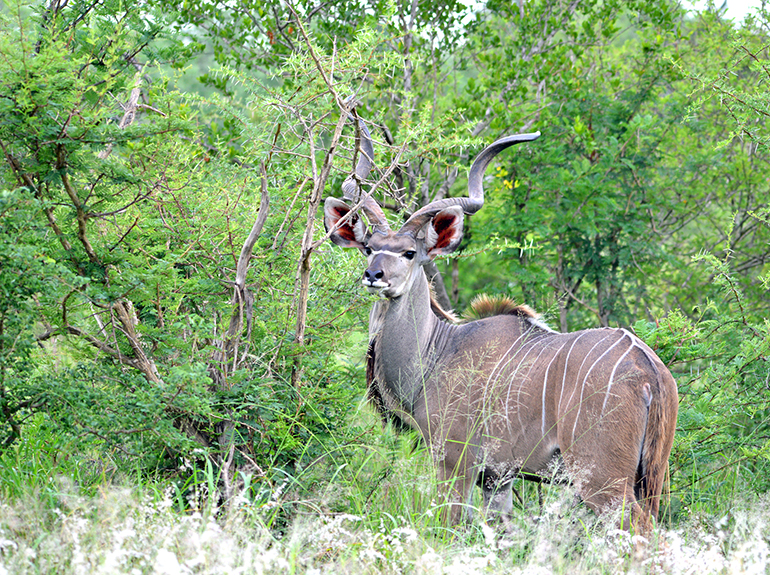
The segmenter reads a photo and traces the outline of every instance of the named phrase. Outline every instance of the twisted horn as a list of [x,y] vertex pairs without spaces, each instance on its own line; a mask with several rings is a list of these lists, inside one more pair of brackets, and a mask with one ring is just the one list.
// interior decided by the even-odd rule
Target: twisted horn
[[461,206],[465,214],[471,215],[480,210],[484,203],[483,176],[486,169],[495,156],[508,147],[523,142],[532,141],[540,137],[540,132],[536,132],[507,136],[496,141],[483,150],[475,159],[469,172],[468,183],[469,197],[453,198],[447,198],[434,201],[415,212],[402,227],[399,233],[407,233],[414,236],[427,222],[431,218],[442,210],[452,206]]
[[[361,118],[351,112],[350,119],[357,120],[356,149],[360,152],[357,163],[352,174],[346,178],[342,185],[343,197],[354,202],[359,201],[361,193],[361,184],[368,176],[373,166],[374,149],[370,133]],[[374,198],[367,196],[361,207],[370,223],[377,230],[385,231],[390,229],[385,215],[381,208]]]

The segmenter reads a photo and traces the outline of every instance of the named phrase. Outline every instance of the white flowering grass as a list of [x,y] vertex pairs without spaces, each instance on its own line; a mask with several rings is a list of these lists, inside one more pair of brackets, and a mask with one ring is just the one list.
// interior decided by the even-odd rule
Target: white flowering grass
[[[180,514],[174,510],[169,497],[153,496],[135,489],[110,487],[91,497],[82,497],[73,486],[63,484],[58,505],[51,508],[30,497],[0,503],[0,575],[33,573],[158,574],[263,574],[306,573],[310,575],[343,574],[439,574],[506,573],[536,575],[556,573],[596,574],[633,573],[698,575],[721,574],[766,574],[770,568],[770,502],[766,499],[740,503],[728,515],[712,519],[701,517],[670,529],[659,529],[649,540],[600,524],[583,505],[575,505],[569,489],[549,488],[542,511],[537,503],[517,513],[505,534],[499,525],[480,521],[449,532],[426,520],[431,509],[396,516],[381,508],[366,514],[309,512],[297,513],[290,527],[282,533],[272,533],[260,522],[260,510],[245,504],[228,515],[200,512]],[[401,494],[397,509],[404,510],[407,494]],[[409,477],[406,489],[413,494],[415,477]],[[398,497],[394,480],[389,487],[390,494]]]

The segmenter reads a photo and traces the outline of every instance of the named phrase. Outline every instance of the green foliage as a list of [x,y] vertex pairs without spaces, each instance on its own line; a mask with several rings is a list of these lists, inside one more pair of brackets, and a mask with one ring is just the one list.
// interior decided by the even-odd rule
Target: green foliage
[[[174,10],[181,9],[178,27],[189,35],[190,24],[194,25],[197,34],[190,35],[200,42],[202,37],[211,45],[217,63],[249,69],[262,67],[269,69],[280,63],[283,58],[305,49],[295,15],[299,15],[305,27],[310,31],[321,50],[331,54],[336,44],[346,44],[353,41],[362,29],[379,28],[380,36],[399,50],[410,52],[411,39],[404,38],[405,19],[413,19],[410,25],[423,33],[413,39],[416,44],[450,51],[466,31],[458,25],[469,10],[463,3],[456,0],[407,2],[379,0],[368,2],[334,1],[319,5],[304,0],[288,3],[276,1],[244,1],[235,9],[225,2],[199,2],[188,0],[181,5],[158,0],[158,4]],[[223,78],[209,75],[206,80],[224,87]],[[382,18],[394,13],[397,18]]]
[[[741,46],[756,51],[759,59],[767,62],[768,54],[760,49],[768,41],[760,20],[750,19],[738,31],[713,12],[705,12],[688,25],[686,41],[681,42],[671,56],[683,78],[675,84],[683,97],[679,105],[682,120],[671,126],[669,151],[661,158],[665,187],[659,187],[661,199],[671,207],[666,217],[656,223],[671,254],[679,254],[679,264],[667,269],[672,286],[676,286],[675,305],[686,311],[705,308],[708,300],[720,297],[721,286],[711,280],[711,266],[691,266],[689,258],[708,251],[724,263],[737,289],[747,295],[742,303],[748,315],[765,315],[763,303],[767,293],[761,279],[766,270],[767,247],[770,242],[770,229],[757,215],[763,213],[768,198],[768,183],[764,175],[770,163],[767,147],[745,135],[735,137],[738,124],[734,102],[705,85],[698,88],[693,79],[713,74],[730,80],[729,88],[738,92],[755,93],[765,77],[765,73],[752,69]],[[762,112],[753,115],[753,124],[762,125],[765,121]],[[714,55],[706,67],[703,53]]]
[[[665,87],[672,76],[665,58],[665,44],[676,40],[677,11],[642,2],[631,5],[609,2],[576,6],[559,3],[533,3],[519,19],[508,12],[517,7],[490,3],[492,15],[482,26],[487,30],[477,58],[481,68],[478,80],[467,85],[476,115],[494,109],[493,127],[506,131],[521,125],[541,129],[543,136],[527,150],[518,150],[497,173],[497,182],[488,191],[489,202],[497,212],[482,212],[474,221],[473,231],[479,240],[505,236],[526,249],[509,249],[502,265],[496,267],[504,289],[539,309],[557,311],[561,329],[628,322],[638,315],[641,301],[650,308],[650,297],[640,281],[650,267],[668,259],[656,234],[650,232],[650,206],[656,203],[649,183],[654,181],[668,120],[654,108],[666,100]],[[630,21],[639,29],[639,39],[623,40],[618,31]],[[462,295],[463,301],[491,278],[481,276]],[[476,262],[472,260],[460,270],[473,278]],[[526,54],[521,66],[506,66],[518,54]],[[570,22],[565,26],[552,26],[557,21]]]
[[[178,456],[199,449],[220,465],[232,445],[238,446],[237,464],[291,468],[300,459],[318,457],[317,442],[329,440],[360,393],[360,372],[352,372],[349,379],[330,378],[329,371],[337,366],[336,351],[348,328],[328,321],[361,305],[337,296],[347,275],[327,273],[334,281],[314,283],[311,327],[304,343],[295,341],[297,296],[296,273],[308,201],[291,184],[311,173],[311,163],[275,160],[271,179],[272,215],[257,248],[256,265],[247,279],[254,288],[249,323],[232,370],[216,360],[232,310],[228,279],[257,212],[260,184],[254,169],[201,147],[195,123],[199,111],[172,88],[173,80],[159,76],[153,64],[176,64],[190,52],[168,34],[170,14],[143,18],[116,2],[85,8],[40,9],[39,18],[15,20],[4,14],[0,76],[4,122],[0,128],[0,142],[5,152],[0,285],[5,293],[0,311],[3,445],[7,448],[21,437],[23,423],[44,413],[50,432],[121,456],[121,466],[146,470],[175,470]],[[261,115],[266,103],[249,111],[224,101],[229,117],[254,139],[244,149],[255,158],[263,155],[277,124]],[[116,119],[115,98],[129,98],[130,114]],[[287,149],[307,139],[291,125],[285,134],[301,134]],[[148,104],[130,99],[138,88]],[[311,83],[308,94],[316,94],[323,83]],[[298,75],[311,73],[292,63]],[[327,114],[329,101],[317,105]]]
[[679,511],[727,512],[740,490],[766,492],[770,486],[767,480],[770,469],[770,399],[768,395],[770,336],[768,320],[748,320],[744,314],[742,294],[735,291],[733,278],[726,272],[724,263],[707,254],[702,257],[729,292],[721,305],[712,304],[707,312],[716,319],[702,319],[696,323],[681,313],[671,313],[657,325],[639,321],[634,327],[677,376],[680,398],[678,434],[671,460],[673,505]]
[[[189,151],[165,136],[188,126],[183,109],[171,111],[167,94],[149,90],[157,114],[136,125],[114,121],[114,93],[124,93],[142,85],[132,59],[148,46],[147,56],[160,57],[165,51],[156,46],[163,34],[162,19],[151,21],[133,15],[116,3],[108,3],[89,13],[75,8],[41,12],[40,19],[13,20],[5,13],[0,46],[3,56],[0,77],[4,121],[0,129],[0,141],[5,154],[4,184],[14,190],[4,192],[3,249],[9,252],[2,283],[10,292],[2,318],[17,345],[3,345],[4,424],[10,428],[4,439],[6,446],[19,437],[19,422],[39,412],[47,413],[53,429],[77,439],[85,434],[104,440],[104,449],[119,449],[129,456],[157,461],[166,449],[189,447],[188,440],[174,426],[168,412],[208,419],[204,371],[188,360],[168,366],[168,380],[152,382],[142,375],[156,370],[142,346],[166,357],[178,352],[181,333],[164,334],[139,324],[139,317],[160,313],[169,302],[189,322],[188,310],[180,310],[177,265],[191,251],[189,238],[175,247],[162,222],[170,204],[183,210],[170,184],[182,170],[170,170],[164,158],[182,155],[190,163]],[[163,327],[163,316],[155,318],[156,327]]]
[[770,143],[764,129],[770,116],[770,100],[765,87],[770,75],[767,65],[768,49],[766,34],[756,33],[762,29],[762,23],[767,21],[769,15],[766,8],[758,8],[741,26],[734,29],[723,21],[717,10],[713,7],[699,16],[699,26],[695,33],[707,49],[719,47],[722,54],[719,65],[697,61],[684,67],[681,61],[675,62],[693,86],[693,100],[688,109],[687,120],[696,122],[716,106],[723,112],[727,130],[723,139],[716,144],[719,148],[731,146],[735,138],[745,138],[758,146],[767,147]]
[[0,410],[2,414],[2,427],[0,431],[0,441],[3,446],[8,446],[20,436],[24,415],[23,411],[31,402],[28,381],[36,371],[35,356],[35,340],[32,328],[35,320],[35,294],[49,290],[52,277],[64,270],[44,251],[44,228],[29,218],[29,213],[37,203],[24,189],[0,192],[0,391]]
[[[762,14],[738,30],[711,12],[688,21],[672,2],[489,2],[469,20],[458,2],[204,3],[155,1],[138,8],[118,2],[14,6],[0,13],[0,349],[0,477],[9,498],[34,492],[58,502],[55,475],[70,475],[85,486],[126,473],[172,475],[174,505],[214,515],[224,502],[213,495],[243,493],[250,509],[269,527],[286,531],[299,510],[348,512],[368,518],[367,529],[404,526],[439,534],[432,506],[429,461],[408,442],[378,434],[370,415],[361,412],[368,298],[356,289],[361,260],[324,243],[318,208],[350,171],[355,140],[342,102],[354,94],[377,142],[373,180],[394,168],[375,196],[394,211],[407,212],[439,195],[466,195],[459,173],[483,142],[510,132],[539,129],[542,138],[503,157],[486,185],[486,206],[468,223],[462,252],[443,269],[458,272],[455,303],[461,306],[479,291],[505,292],[543,311],[563,329],[611,324],[631,325],[675,372],[681,393],[680,422],[671,465],[673,494],[669,517],[731,508],[739,489],[767,492],[769,452],[767,289],[770,283],[766,122],[767,38]],[[234,283],[242,246],[263,208],[268,215],[250,257],[243,287]],[[179,93],[175,86],[188,63],[216,90],[208,95]],[[528,562],[545,537],[528,531],[517,556]],[[394,563],[403,560],[393,539],[378,548]],[[260,208],[263,182],[271,206]],[[485,536],[477,531],[465,542],[473,546]]]

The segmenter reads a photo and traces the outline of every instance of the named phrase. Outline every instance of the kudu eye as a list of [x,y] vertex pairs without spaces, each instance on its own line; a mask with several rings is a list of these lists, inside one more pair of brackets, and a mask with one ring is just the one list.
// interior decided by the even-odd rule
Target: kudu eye
[[407,260],[411,260],[415,257],[416,253],[415,251],[409,250],[410,251],[406,251],[403,255]]
[[364,254],[368,256],[371,255],[372,251],[367,245],[364,249]]

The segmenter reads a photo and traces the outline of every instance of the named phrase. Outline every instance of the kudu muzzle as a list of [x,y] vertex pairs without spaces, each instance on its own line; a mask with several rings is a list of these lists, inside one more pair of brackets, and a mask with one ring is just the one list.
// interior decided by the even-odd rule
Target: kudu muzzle
[[385,275],[384,267],[386,263],[384,260],[387,256],[383,254],[376,254],[371,259],[367,268],[364,272],[363,282],[366,287],[387,287],[387,282],[383,279]]

